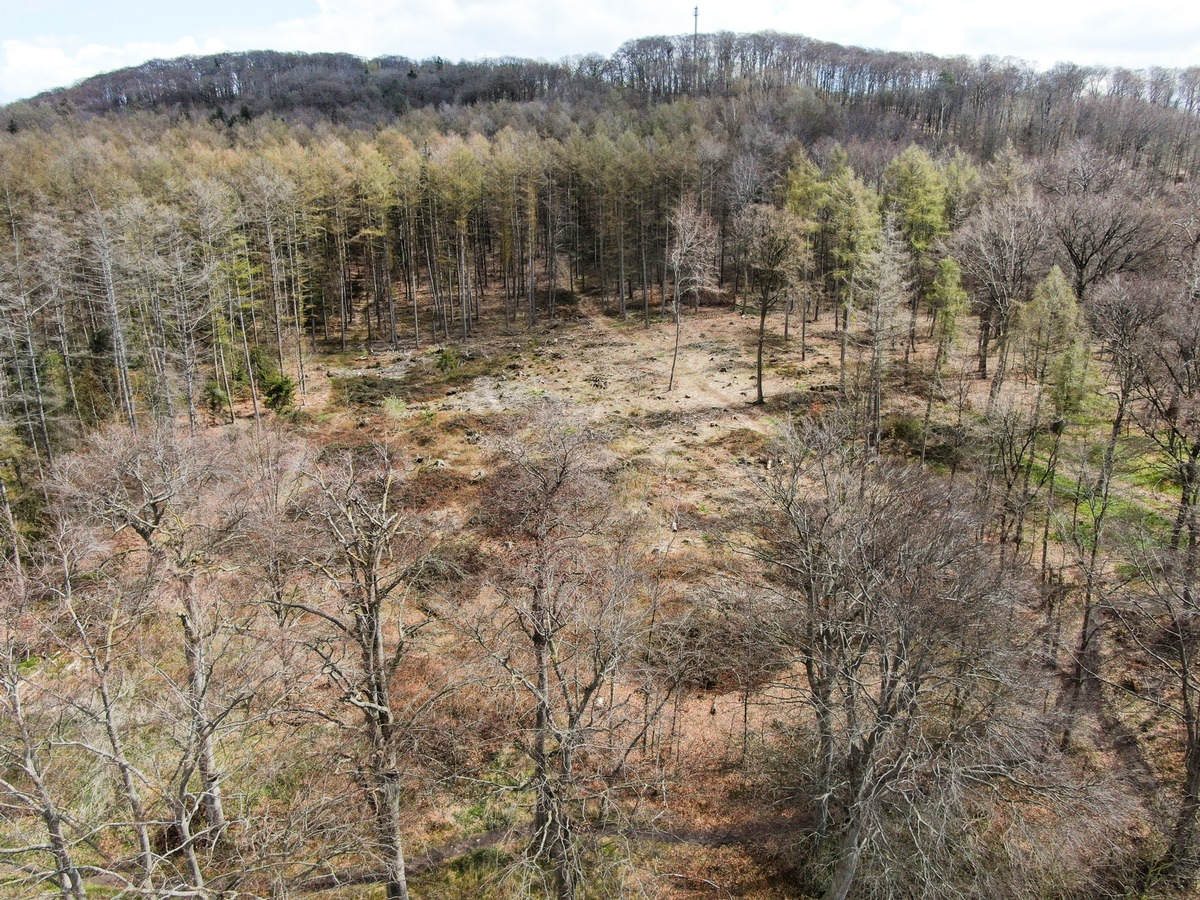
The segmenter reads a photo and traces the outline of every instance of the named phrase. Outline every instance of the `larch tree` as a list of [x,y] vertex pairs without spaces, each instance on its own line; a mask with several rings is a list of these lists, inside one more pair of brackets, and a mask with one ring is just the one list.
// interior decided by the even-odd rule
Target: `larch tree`
[[765,403],[763,385],[763,359],[768,314],[786,300],[800,282],[806,248],[800,220],[794,213],[770,205],[752,204],[740,215],[735,226],[758,307],[758,325],[756,359],[756,404]]
[[910,257],[890,216],[885,218],[878,245],[865,260],[861,274],[863,284],[859,294],[864,298],[865,314],[863,342],[869,347],[864,436],[867,448],[877,448],[882,439],[883,421],[883,386],[887,365],[887,353],[901,332],[901,314],[914,292],[910,279]]

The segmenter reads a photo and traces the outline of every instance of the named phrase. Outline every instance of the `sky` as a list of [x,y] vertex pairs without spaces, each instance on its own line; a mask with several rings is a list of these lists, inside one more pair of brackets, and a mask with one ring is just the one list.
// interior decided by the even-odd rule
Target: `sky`
[[[0,0],[0,104],[97,74],[159,58],[254,49],[350,52],[361,56],[400,55],[418,59],[439,56],[453,60],[515,55],[550,60],[586,53],[610,54],[629,38],[692,32],[694,2],[627,0],[409,0],[141,0]],[[1200,65],[1200,5],[1175,0],[912,0],[711,0],[698,6],[701,32],[776,30],[847,45],[954,56],[1009,55],[1044,69],[1059,61],[1135,68]]]

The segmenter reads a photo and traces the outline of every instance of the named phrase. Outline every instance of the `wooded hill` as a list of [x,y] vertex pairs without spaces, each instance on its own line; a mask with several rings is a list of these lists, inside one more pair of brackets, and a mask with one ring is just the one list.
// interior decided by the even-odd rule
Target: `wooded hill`
[[1200,333],[1194,70],[1137,72],[879,53],[768,34],[633,40],[610,59],[466,63],[253,53],[149,64],[5,108],[0,145],[0,891],[10,896],[383,897],[432,896],[1062,897],[1189,896],[1200,870],[1200,642],[1195,630],[1200,490]]
[[[779,115],[790,120],[803,110],[801,136],[811,141],[849,127],[895,138],[898,128],[913,127],[929,140],[951,144],[988,158],[1010,140],[1034,154],[1052,153],[1080,137],[1130,160],[1138,155],[1174,172],[1195,168],[1194,115],[1200,105],[1200,66],[1138,70],[1060,63],[1044,73],[1017,59],[951,57],[862,49],[779,33],[650,36],[629,41],[610,57],[593,54],[553,62],[512,58],[453,62],[436,57],[420,61],[392,56],[366,60],[347,54],[312,54],[259,51],[162,60],[84,80],[74,87],[49,92],[27,101],[30,107],[84,116],[144,110],[227,122],[265,115],[305,124],[323,121],[369,129],[414,110],[540,101],[567,105],[573,122],[586,127],[611,103],[639,109],[684,98],[726,100],[762,91],[785,103]],[[9,107],[10,127],[20,126],[27,104]],[[487,133],[501,126],[475,122],[472,129]]]

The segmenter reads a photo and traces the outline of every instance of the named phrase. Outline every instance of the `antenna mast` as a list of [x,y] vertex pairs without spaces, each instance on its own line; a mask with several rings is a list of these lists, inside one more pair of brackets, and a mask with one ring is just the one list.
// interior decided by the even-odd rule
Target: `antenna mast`
[[698,34],[698,6],[695,6],[693,14],[694,18],[693,51],[694,81],[694,90],[697,95],[700,93],[699,72],[699,65],[697,48]]

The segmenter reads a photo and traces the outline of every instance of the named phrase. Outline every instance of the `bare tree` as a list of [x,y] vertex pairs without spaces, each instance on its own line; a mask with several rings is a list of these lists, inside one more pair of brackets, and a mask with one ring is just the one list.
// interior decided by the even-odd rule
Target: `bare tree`
[[1171,540],[1173,546],[1187,545],[1192,553],[1200,552],[1200,387],[1200,360],[1196,352],[1200,336],[1200,310],[1195,301],[1200,283],[1200,264],[1185,270],[1161,293],[1156,293],[1147,298],[1153,318],[1151,325],[1145,330],[1137,357],[1139,370],[1136,411],[1138,424],[1157,447],[1179,492]]
[[[223,839],[226,823],[216,748],[217,738],[229,710],[245,699],[241,689],[214,679],[214,646],[223,628],[215,593],[207,593],[213,574],[211,566],[217,556],[239,538],[246,512],[247,485],[239,480],[227,445],[206,435],[183,438],[169,426],[159,426],[136,435],[120,428],[95,437],[88,452],[63,461],[54,485],[65,515],[108,528],[114,535],[129,531],[136,535],[144,558],[143,577],[149,590],[176,604],[187,680],[176,688],[189,720],[185,752],[175,777],[174,828],[189,861],[189,875],[195,888],[203,888],[203,876],[193,854],[197,844],[217,844]],[[199,779],[199,803],[204,819],[203,832],[193,835],[189,785],[193,774]]]
[[1043,168],[1040,179],[1051,200],[1047,205],[1049,228],[1069,266],[1075,293],[1081,299],[1086,299],[1094,286],[1117,274],[1149,270],[1163,259],[1168,234],[1164,216],[1152,197],[1145,180],[1124,169],[1116,159],[1091,147],[1076,145],[1070,152],[1054,159]]
[[329,591],[329,600],[281,597],[272,602],[304,614],[320,627],[307,643],[321,657],[325,674],[341,693],[341,700],[357,711],[363,755],[361,774],[373,823],[372,858],[380,861],[387,900],[407,900],[408,888],[403,844],[405,824],[403,796],[409,785],[401,756],[413,733],[412,727],[446,692],[434,683],[414,696],[396,696],[396,676],[412,656],[421,632],[432,620],[417,600],[434,563],[430,554],[428,529],[418,517],[401,508],[396,462],[383,447],[357,454],[345,453],[312,469],[314,491],[304,514],[315,530],[307,561],[323,578]]
[[1200,874],[1200,641],[1196,627],[1200,617],[1195,554],[1189,550],[1161,546],[1154,536],[1135,535],[1125,564],[1131,576],[1108,596],[1106,607],[1121,627],[1128,647],[1144,666],[1148,682],[1135,695],[1174,723],[1182,765],[1179,776],[1176,812],[1161,865],[1161,877],[1181,890],[1192,892]]
[[1094,291],[1085,307],[1089,329],[1096,339],[1107,366],[1108,381],[1106,393],[1111,400],[1111,425],[1104,440],[1099,467],[1081,462],[1081,475],[1069,527],[1065,528],[1082,577],[1082,614],[1075,650],[1073,695],[1095,694],[1100,684],[1103,615],[1101,586],[1106,556],[1101,553],[1108,549],[1113,480],[1126,462],[1119,451],[1120,443],[1133,411],[1144,363],[1143,354],[1148,350],[1147,335],[1152,333],[1156,320],[1166,311],[1155,298],[1170,294],[1173,288],[1167,281],[1128,275],[1114,277]]
[[698,311],[701,293],[716,286],[717,268],[715,259],[717,238],[716,225],[706,211],[698,207],[696,197],[686,193],[680,200],[671,218],[670,225],[671,239],[667,253],[668,263],[673,272],[674,282],[673,312],[675,321],[675,338],[671,369],[667,391],[672,390],[679,348],[681,323],[681,304],[684,297],[692,294]]
[[496,608],[492,614],[475,615],[461,625],[500,671],[502,690],[511,696],[517,747],[532,769],[515,787],[533,794],[533,834],[528,848],[531,858],[550,867],[553,896],[565,900],[577,897],[595,874],[586,872],[583,857],[589,825],[586,815],[589,800],[606,816],[618,812],[619,787],[630,778],[633,757],[672,691],[660,689],[674,662],[661,667],[648,659],[646,641],[658,611],[638,557],[607,500],[608,487],[595,475],[600,451],[595,435],[584,425],[569,421],[551,424],[539,416],[531,428],[505,448],[502,459],[506,463],[489,504],[490,527],[514,546],[495,578]]
[[[865,857],[885,866],[905,867],[912,861],[889,857],[902,843],[939,881],[942,866],[979,877],[990,863],[970,850],[968,806],[1004,800],[1006,818],[1027,823],[1057,777],[1046,730],[1024,705],[1034,677],[1014,618],[1024,599],[1017,579],[997,565],[991,549],[976,540],[977,514],[969,501],[921,472],[884,463],[864,468],[847,460],[844,437],[827,426],[805,426],[785,433],[778,448],[779,464],[762,483],[761,543],[752,551],[763,564],[768,603],[762,626],[767,637],[790,649],[798,666],[782,675],[774,690],[799,702],[811,713],[811,723],[796,721],[790,784],[802,783],[798,798],[811,812],[810,844],[824,900],[844,900],[860,881]],[[940,825],[922,824],[935,807]]]
[[955,236],[952,243],[968,289],[973,293],[979,317],[978,370],[980,378],[988,378],[990,354],[994,343],[1000,347],[1000,356],[993,373],[992,396],[998,394],[1007,364],[1007,338],[1015,305],[1027,298],[1045,263],[1047,243],[1043,212],[1031,194],[1027,192],[1004,197],[985,204],[967,221]]
[[[23,883],[52,883],[63,900],[82,900],[86,894],[79,858],[86,850],[80,847],[60,784],[54,752],[56,746],[66,741],[71,725],[69,717],[55,716],[52,707],[29,700],[45,688],[38,684],[39,631],[31,627],[37,620],[36,591],[19,556],[0,565],[0,785],[0,809],[7,824],[5,846],[0,847],[0,867],[15,871],[4,880],[17,888]],[[42,838],[26,837],[33,829],[17,824],[28,815],[41,821]],[[40,863],[39,857],[48,857],[49,864]]]

